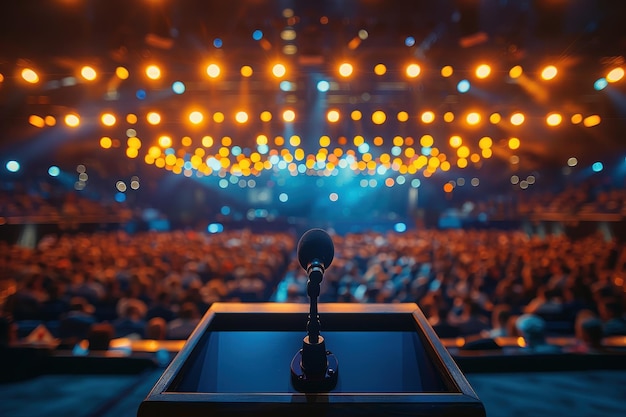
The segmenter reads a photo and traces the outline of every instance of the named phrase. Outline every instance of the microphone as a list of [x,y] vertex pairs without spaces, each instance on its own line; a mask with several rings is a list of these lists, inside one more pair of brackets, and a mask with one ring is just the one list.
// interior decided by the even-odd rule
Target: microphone
[[300,265],[306,270],[308,275],[307,292],[310,302],[310,309],[306,327],[307,335],[303,340],[302,348],[296,353],[291,363],[291,374],[293,387],[302,392],[319,392],[330,391],[336,386],[338,375],[338,363],[336,358],[331,352],[326,350],[324,338],[320,334],[321,324],[319,320],[317,300],[320,293],[320,286],[325,270],[331,265],[334,255],[334,247],[331,237],[323,229],[309,229],[300,239],[297,246],[297,254]]

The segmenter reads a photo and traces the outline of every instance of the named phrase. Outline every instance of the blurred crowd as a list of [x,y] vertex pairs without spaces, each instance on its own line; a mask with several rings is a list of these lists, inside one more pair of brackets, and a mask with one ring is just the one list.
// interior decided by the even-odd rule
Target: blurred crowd
[[43,322],[51,332],[70,344],[87,336],[95,323],[106,323],[113,337],[127,336],[158,339],[186,339],[211,304],[216,301],[267,301],[284,271],[294,247],[294,238],[285,234],[253,234],[248,229],[214,235],[187,231],[173,232],[146,232],[130,235],[124,232],[47,236],[40,241],[35,249],[0,242],[0,274],[2,285],[1,303],[4,313],[16,323],[26,326]]

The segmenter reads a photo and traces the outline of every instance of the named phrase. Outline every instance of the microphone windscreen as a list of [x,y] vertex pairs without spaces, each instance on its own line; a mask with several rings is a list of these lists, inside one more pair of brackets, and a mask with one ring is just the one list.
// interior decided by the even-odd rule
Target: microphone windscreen
[[306,270],[315,258],[322,263],[325,269],[331,264],[334,256],[334,245],[330,236],[327,232],[321,229],[311,229],[303,234],[298,243],[297,250],[297,254],[300,265]]

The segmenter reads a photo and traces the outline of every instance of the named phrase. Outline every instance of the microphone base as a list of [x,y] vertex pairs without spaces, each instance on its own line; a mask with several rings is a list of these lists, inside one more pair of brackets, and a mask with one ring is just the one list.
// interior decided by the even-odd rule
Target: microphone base
[[320,342],[316,344],[310,343],[307,335],[303,342],[303,348],[298,351],[293,358],[291,364],[291,379],[293,387],[299,392],[310,393],[328,392],[335,388],[338,378],[338,362],[336,356],[325,349],[324,339],[320,336]]

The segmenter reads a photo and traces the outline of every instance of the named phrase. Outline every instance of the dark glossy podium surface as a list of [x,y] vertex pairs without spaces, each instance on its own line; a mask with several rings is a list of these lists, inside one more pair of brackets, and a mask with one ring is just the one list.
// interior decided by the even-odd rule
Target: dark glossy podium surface
[[397,415],[407,416],[434,415],[484,416],[484,407],[415,304],[319,304],[322,334],[326,341],[326,348],[336,356],[339,366],[338,385],[328,393],[306,394],[296,391],[291,384],[290,365],[293,356],[302,346],[309,305],[264,303],[260,304],[217,303],[212,306],[180,352],[165,371],[139,409],[139,417],[154,416],[335,415],[345,417],[352,415],[366,416]]

